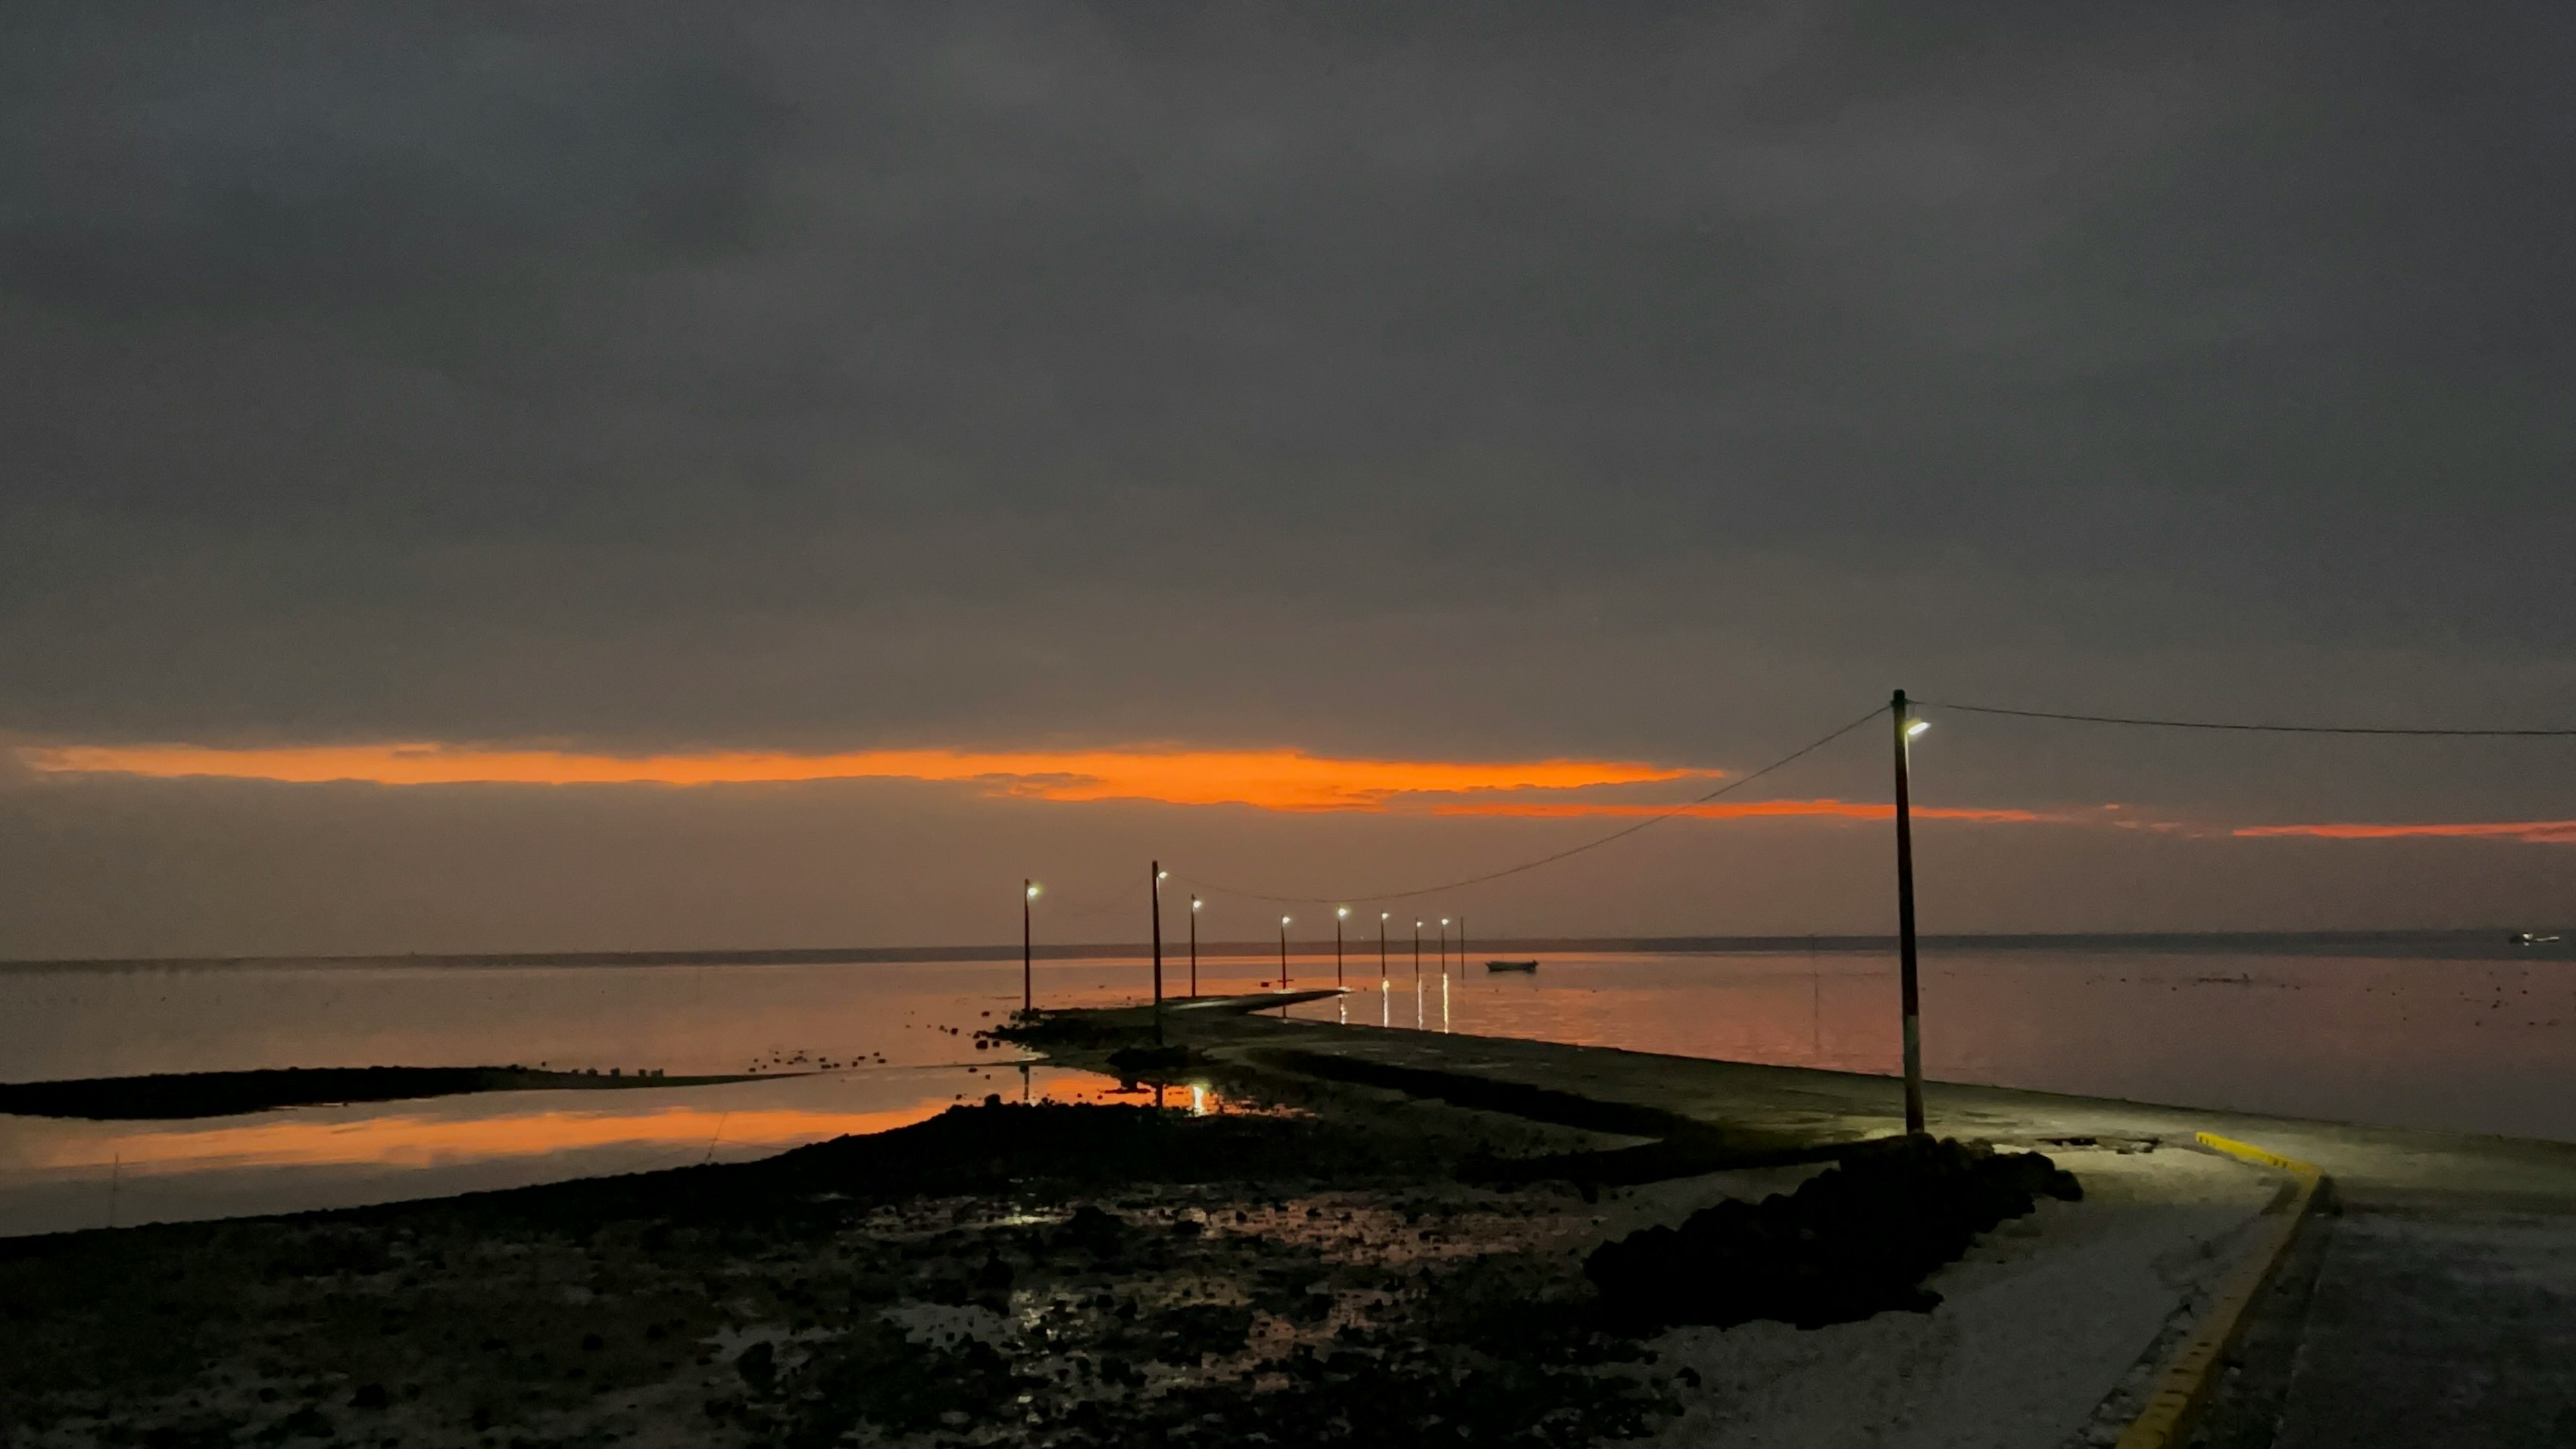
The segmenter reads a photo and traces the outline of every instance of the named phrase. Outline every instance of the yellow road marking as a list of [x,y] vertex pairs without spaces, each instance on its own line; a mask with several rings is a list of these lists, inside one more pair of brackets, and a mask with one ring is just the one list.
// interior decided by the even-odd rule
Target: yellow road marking
[[2117,1449],[2177,1449],[2187,1443],[2193,1425],[2218,1383],[2225,1359],[2242,1328],[2247,1311],[2283,1259],[2324,1178],[2314,1165],[2208,1132],[2200,1132],[2196,1140],[2212,1150],[2257,1165],[2291,1173],[2297,1184],[2287,1210],[2270,1216],[2256,1245],[2227,1277],[2201,1321],[2167,1361],[2146,1406],[2116,1441]]

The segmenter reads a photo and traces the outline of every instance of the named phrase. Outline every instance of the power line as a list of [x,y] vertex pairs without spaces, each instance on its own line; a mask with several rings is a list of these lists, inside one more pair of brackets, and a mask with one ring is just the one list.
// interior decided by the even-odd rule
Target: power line
[[1275,895],[1237,889],[1173,871],[1178,878],[1212,892],[1254,900],[1286,904],[1362,904],[1400,900],[1461,889],[1532,870],[1607,845],[1674,818],[1729,793],[1801,759],[1887,712],[1883,705],[1803,747],[1759,769],[1735,779],[1695,799],[1588,842],[1506,868],[1434,886],[1383,894],[1337,897]]
[[2472,729],[2286,725],[2261,723],[2214,722],[2096,715],[2020,709],[1920,700],[1916,704],[1934,708],[1991,715],[2103,724],[2222,731],[2362,736],[2532,738],[2576,738],[2576,729]]

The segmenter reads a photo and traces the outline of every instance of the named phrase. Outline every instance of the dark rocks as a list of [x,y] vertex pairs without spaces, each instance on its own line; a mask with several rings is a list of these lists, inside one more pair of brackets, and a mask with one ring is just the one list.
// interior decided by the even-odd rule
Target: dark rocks
[[1757,1204],[1731,1199],[1693,1215],[1679,1228],[1650,1228],[1594,1250],[1585,1265],[1610,1320],[1639,1331],[1686,1323],[1728,1326],[1758,1318],[1778,1319],[1805,1328],[1858,1320],[1886,1310],[1928,1311],[1940,1298],[1920,1285],[1931,1271],[1958,1258],[1978,1234],[2031,1211],[2037,1194],[2077,1201],[2082,1191],[2072,1176],[2038,1153],[1996,1153],[1984,1145],[1915,1136],[1868,1145],[1787,1195],[1775,1194]]
[[735,1365],[737,1372],[748,1387],[756,1393],[766,1394],[774,1385],[777,1377],[777,1368],[774,1348],[768,1341],[761,1341],[744,1350],[738,1357]]

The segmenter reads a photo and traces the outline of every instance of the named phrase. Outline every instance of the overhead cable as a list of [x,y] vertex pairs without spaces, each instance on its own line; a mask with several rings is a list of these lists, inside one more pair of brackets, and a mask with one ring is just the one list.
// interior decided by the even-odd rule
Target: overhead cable
[[2197,721],[2097,715],[1984,706],[1916,699],[1912,703],[1925,707],[1991,715],[2103,724],[2201,730],[2324,735],[2424,737],[2545,738],[2576,738],[2576,729],[2409,728],[2301,725]]
[[1780,769],[1820,749],[1887,712],[1887,706],[1880,706],[1809,744],[1757,770],[1738,777],[1697,798],[1593,840],[1509,867],[1446,883],[1397,892],[1341,897],[1275,895],[1237,889],[1174,871],[1174,876],[1208,891],[1247,899],[1286,904],[1362,904],[1400,900],[1466,888],[1545,866],[1604,846],[1686,813]]

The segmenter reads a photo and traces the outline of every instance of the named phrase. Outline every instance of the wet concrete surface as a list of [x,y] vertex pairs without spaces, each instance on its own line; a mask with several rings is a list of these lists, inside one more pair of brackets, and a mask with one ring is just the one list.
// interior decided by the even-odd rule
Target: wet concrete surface
[[2330,1446],[2576,1446],[2576,1216],[2527,1214],[2367,1212],[2331,1223],[2278,1423],[2278,1449],[2326,1449]]
[[[1933,1131],[2064,1152],[2070,1145],[2144,1141],[2182,1145],[2208,1130],[2318,1165],[2333,1179],[2335,1216],[2313,1219],[2280,1279],[2257,1307],[2221,1393],[2196,1441],[2216,1449],[2313,1449],[2329,1445],[2576,1445],[2576,1145],[2233,1113],[1936,1082],[1926,1088]],[[1765,1143],[1853,1141],[1901,1129],[1899,1084],[1886,1078],[1422,1032],[1376,1031],[1253,1020],[1198,1035],[1199,1048],[1218,1057],[1324,1053],[1425,1074],[1444,1073],[1667,1113]],[[2110,1442],[2121,1416],[2108,1410],[2067,1443]],[[2134,1393],[2153,1354],[2130,1377]]]

